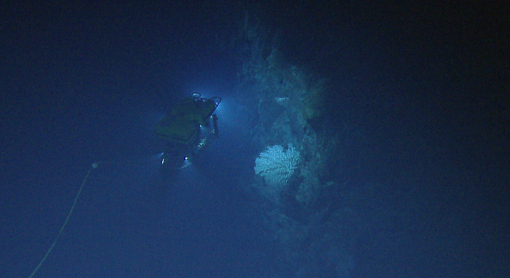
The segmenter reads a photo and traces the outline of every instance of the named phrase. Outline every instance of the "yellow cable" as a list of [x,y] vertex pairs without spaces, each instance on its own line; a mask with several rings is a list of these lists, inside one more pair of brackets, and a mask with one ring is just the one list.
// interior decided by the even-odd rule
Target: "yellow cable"
[[68,214],[66,219],[59,232],[53,243],[48,250],[38,265],[33,271],[28,278],[32,278],[41,266],[52,250],[56,244],[64,229],[67,224],[69,219],[72,214],[78,199],[87,180],[92,170],[97,168],[99,166],[99,162],[97,162],[92,164],[92,167],[87,173],[75,198],[72,206]]

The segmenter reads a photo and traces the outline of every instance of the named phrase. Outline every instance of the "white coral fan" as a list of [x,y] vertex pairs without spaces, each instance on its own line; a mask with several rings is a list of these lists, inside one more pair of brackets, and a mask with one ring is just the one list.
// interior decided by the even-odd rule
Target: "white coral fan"
[[256,174],[262,176],[268,186],[283,186],[292,175],[297,167],[301,153],[294,148],[292,144],[288,144],[288,148],[284,152],[282,145],[275,145],[267,148],[265,152],[260,153],[259,157],[255,161],[255,165],[254,169]]

